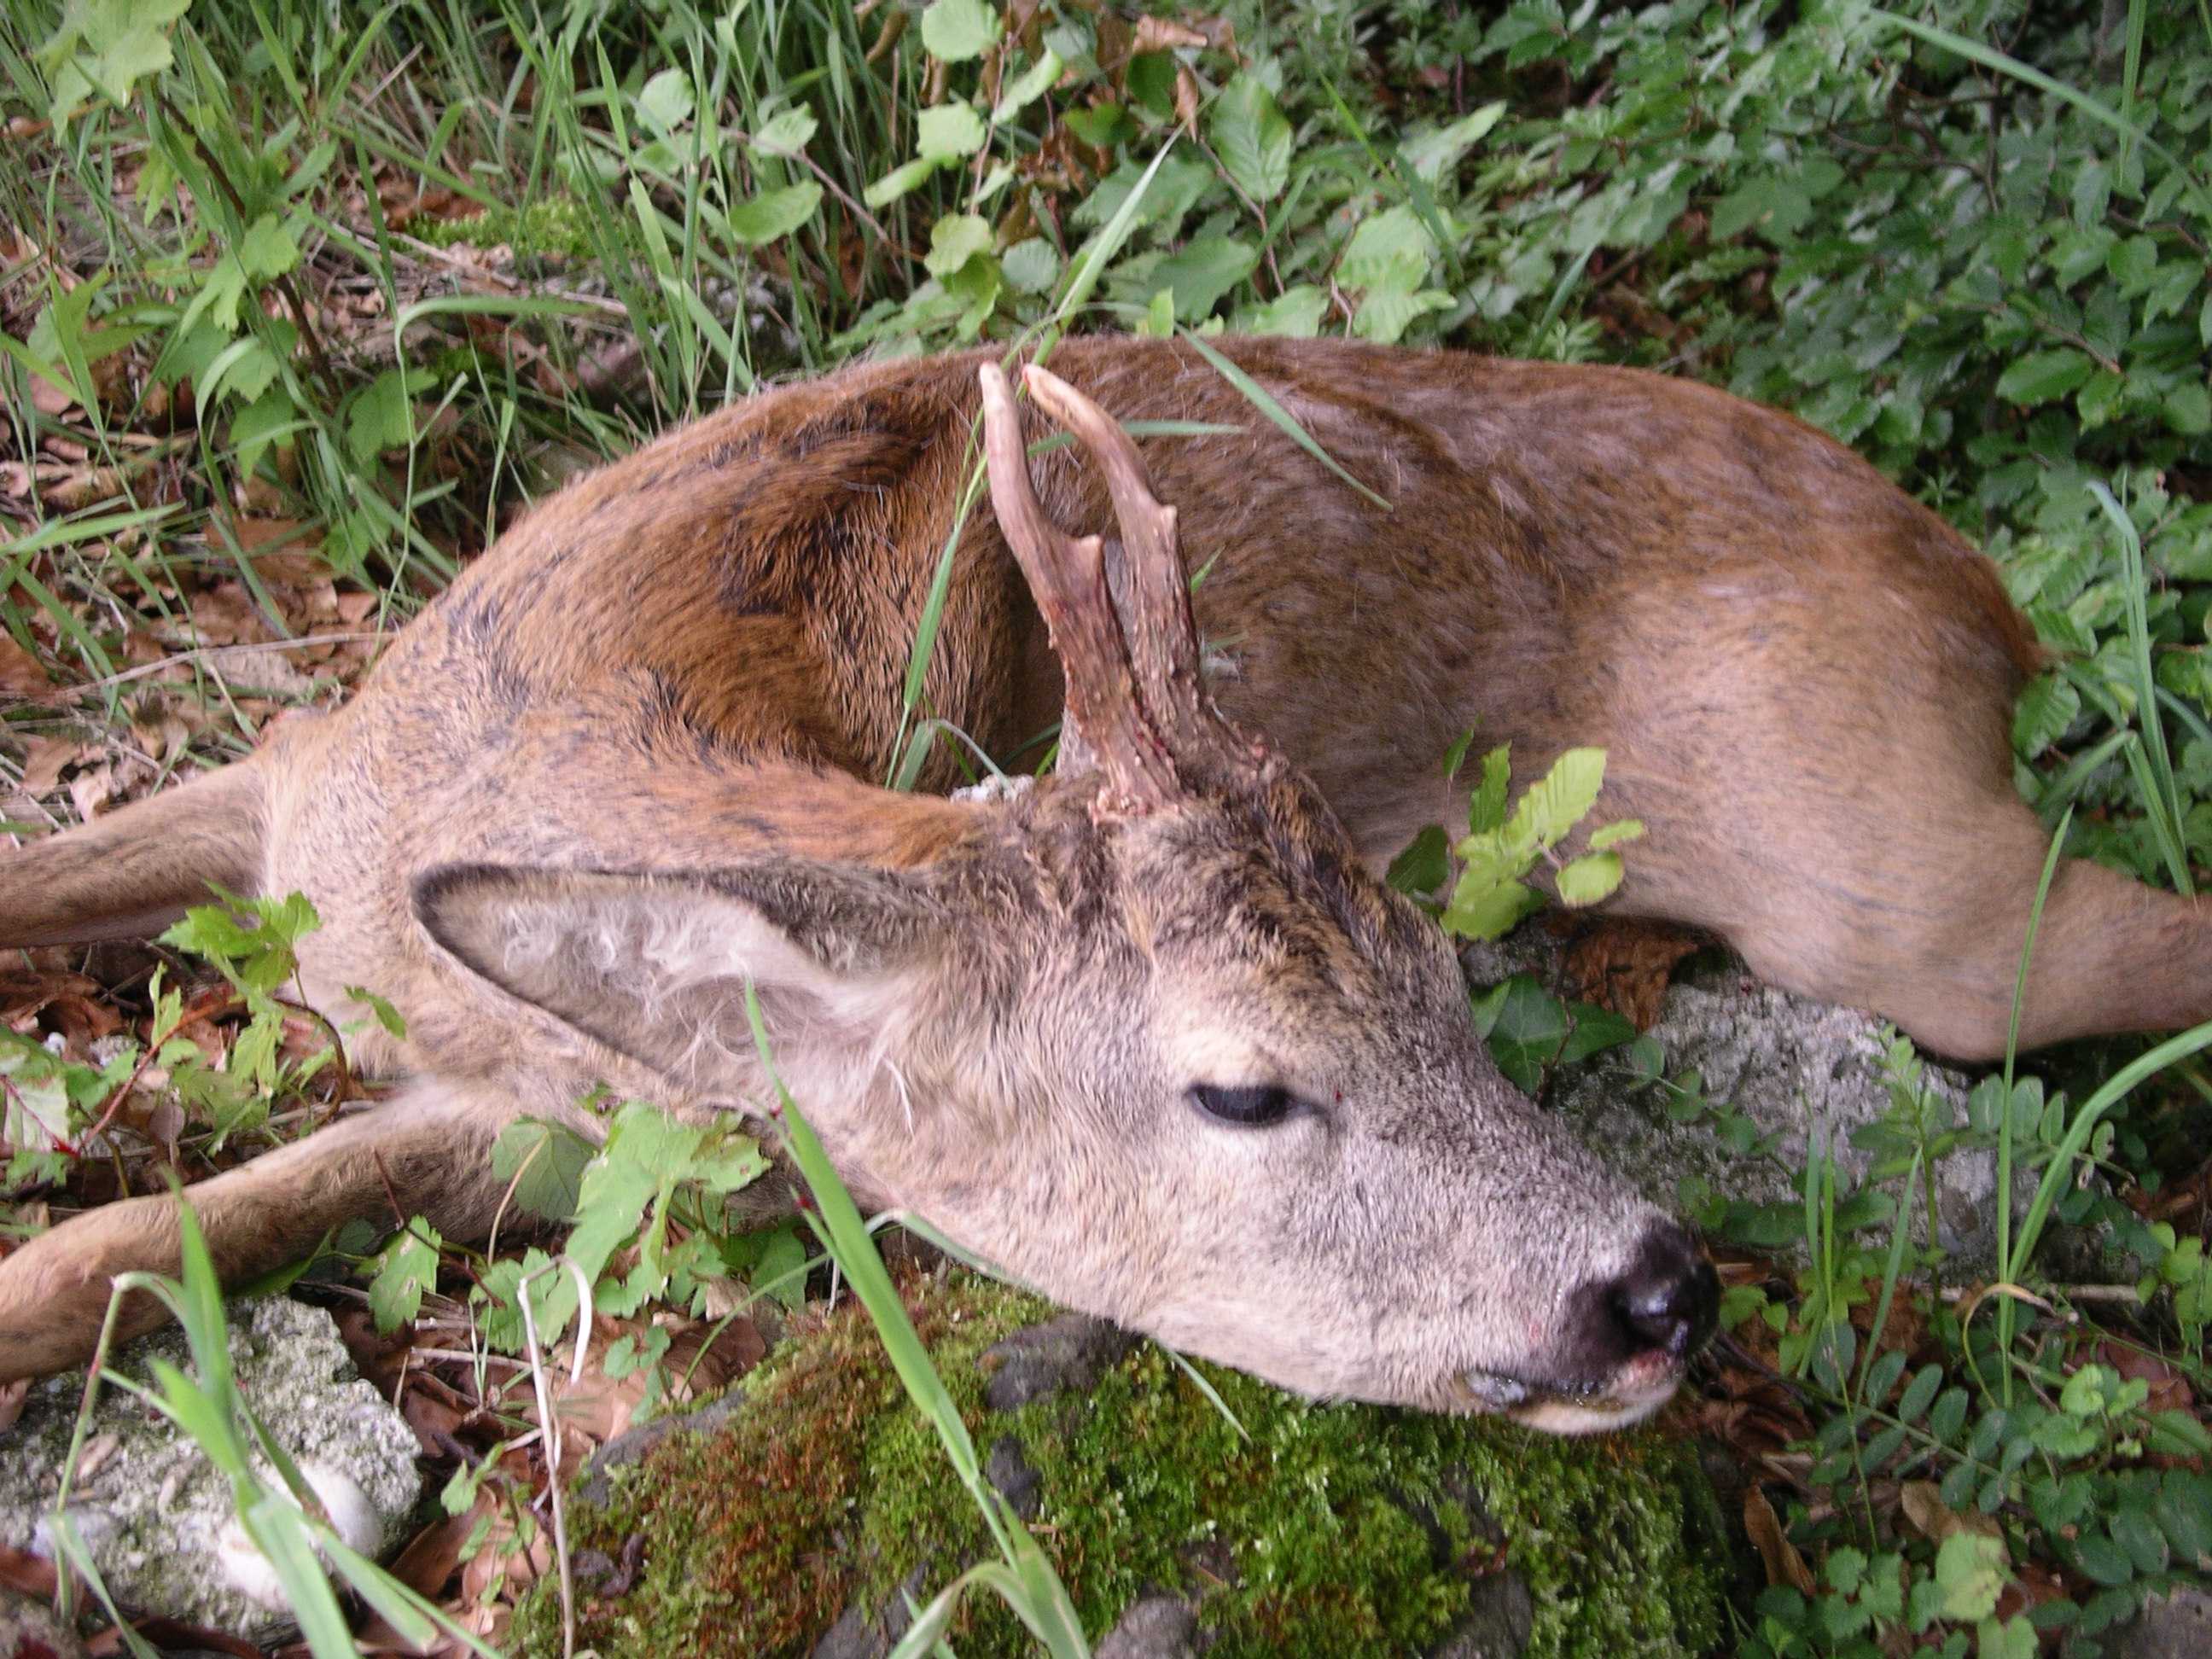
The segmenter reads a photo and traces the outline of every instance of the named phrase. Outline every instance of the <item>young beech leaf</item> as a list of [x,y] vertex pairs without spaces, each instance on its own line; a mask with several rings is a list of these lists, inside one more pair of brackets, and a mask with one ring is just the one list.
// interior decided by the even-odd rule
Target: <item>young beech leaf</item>
[[1598,748],[1575,748],[1562,754],[1544,779],[1531,787],[1516,807],[1515,818],[1524,821],[1540,845],[1548,848],[1563,838],[1594,806],[1603,781],[1607,751]]
[[1578,908],[1597,903],[1617,891],[1623,878],[1623,864],[1618,853],[1600,852],[1573,860],[1559,870],[1556,880],[1557,893],[1563,904]]
[[1510,744],[1489,750],[1482,760],[1482,779],[1470,799],[1468,828],[1472,834],[1479,835],[1500,830],[1505,821],[1505,807],[1510,777]]
[[1480,939],[1494,939],[1503,936],[1541,903],[1541,896],[1518,881],[1506,880],[1490,886],[1471,888],[1472,879],[1463,879],[1445,916],[1450,932]]
[[1604,824],[1590,834],[1588,843],[1590,852],[1599,852],[1639,839],[1645,834],[1645,827],[1640,819],[1620,819]]
[[759,246],[786,235],[805,223],[818,206],[823,192],[821,185],[810,179],[787,186],[763,191],[730,210],[726,222],[732,238],[746,246]]

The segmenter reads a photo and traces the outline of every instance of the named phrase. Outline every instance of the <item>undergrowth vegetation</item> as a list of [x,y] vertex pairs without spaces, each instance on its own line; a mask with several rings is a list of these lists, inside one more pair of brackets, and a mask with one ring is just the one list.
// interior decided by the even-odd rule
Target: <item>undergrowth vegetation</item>
[[[876,353],[1042,340],[1066,327],[1330,335],[1662,368],[1780,404],[1853,445],[1991,552],[2052,657],[2014,721],[2017,781],[2068,849],[2187,891],[2212,862],[2212,15],[2203,4],[1678,0],[1644,7],[1239,0],[1218,11],[1054,3],[386,5],[9,3],[0,25],[0,831],[31,837],[250,749],[275,720],[342,696],[395,629],[526,504],[574,471],[765,382]],[[1746,1522],[1769,1580],[1729,1641],[1746,1653],[2088,1653],[2148,1596],[2212,1562],[2206,1077],[2197,1035],[2010,1061],[1954,1111],[1902,1043],[1858,1180],[1815,1135],[1787,1206],[1747,1204],[1716,1182],[1681,1194],[1729,1255],[1730,1338],[1683,1418],[1738,1452]],[[610,1101],[605,1146],[526,1124],[500,1144],[516,1212],[578,1219],[563,1253],[460,1250],[422,1225],[328,1244],[359,1270],[350,1332],[373,1372],[416,1341],[441,1395],[414,1409],[452,1474],[432,1595],[496,1642],[511,1589],[565,1564],[541,1494],[564,1457],[548,1390],[580,1342],[623,1395],[574,1407],[605,1431],[729,1377],[759,1346],[764,1302],[826,1285],[801,1231],[739,1231],[724,1206],[763,1165],[750,1140]],[[0,963],[6,1221],[20,1235],[57,1210],[200,1175],[311,1127],[360,1091],[333,1032],[287,993],[304,905],[199,911],[152,957]],[[1749,1161],[1776,1146],[1620,1016],[1518,979],[1476,1003],[1501,1065],[1532,1092],[1592,1065]],[[1426,837],[1395,872],[1467,933],[1494,933],[1527,908],[1523,878],[1595,795],[1585,776],[1507,814],[1510,756],[1483,757],[1469,834]],[[2033,1181],[1990,1283],[1957,1284],[1917,1212],[1940,1160],[1974,1155]],[[2059,1225],[2093,1238],[2091,1284],[2056,1282],[2037,1252]],[[1600,897],[1634,847],[1583,860],[1571,885]],[[1036,1571],[1006,1531],[1006,1571]]]

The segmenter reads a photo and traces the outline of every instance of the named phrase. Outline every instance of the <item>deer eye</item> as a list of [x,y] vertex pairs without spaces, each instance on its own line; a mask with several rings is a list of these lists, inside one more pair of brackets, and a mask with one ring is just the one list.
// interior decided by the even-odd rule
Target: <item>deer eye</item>
[[1288,1091],[1279,1085],[1224,1086],[1201,1084],[1192,1086],[1189,1095],[1195,1104],[1207,1115],[1220,1121],[1242,1127],[1265,1127],[1279,1123],[1292,1113],[1298,1103]]

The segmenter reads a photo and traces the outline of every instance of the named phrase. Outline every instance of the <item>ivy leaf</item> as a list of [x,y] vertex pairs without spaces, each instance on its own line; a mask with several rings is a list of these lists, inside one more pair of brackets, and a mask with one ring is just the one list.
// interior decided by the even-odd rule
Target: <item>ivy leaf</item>
[[731,210],[726,219],[731,236],[744,246],[753,246],[775,240],[803,226],[814,214],[823,194],[822,185],[812,180],[763,191]]
[[1208,136],[1224,168],[1240,190],[1263,207],[1275,199],[1287,185],[1293,144],[1293,129],[1266,83],[1249,70],[1237,74],[1214,100],[1208,112]]
[[2033,406],[2061,398],[2082,385],[2095,367],[2088,356],[2070,347],[2031,353],[2014,362],[2000,377],[1996,389],[1998,398],[2022,406]]
[[1510,1081],[1532,1097],[1540,1090],[1547,1068],[1559,1057],[1571,1024],[1565,1006],[1541,988],[1530,975],[1517,974],[1475,1002],[1474,1010],[1477,1025],[1487,1040],[1493,1057]]
[[946,63],[963,62],[981,56],[998,43],[1001,33],[1001,23],[994,9],[981,0],[937,0],[922,13],[921,26],[922,45],[932,57]]

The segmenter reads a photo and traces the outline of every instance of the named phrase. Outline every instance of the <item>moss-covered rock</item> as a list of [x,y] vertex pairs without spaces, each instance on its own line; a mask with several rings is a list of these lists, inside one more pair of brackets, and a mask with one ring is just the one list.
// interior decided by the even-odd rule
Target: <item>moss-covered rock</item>
[[[1171,1356],[1078,1321],[1035,1329],[1052,1311],[1036,1300],[957,1273],[916,1284],[911,1310],[997,1484],[1026,1516],[1096,1640],[1137,1603],[1167,1594],[1190,1607],[1207,1655],[1696,1654],[1719,1647],[1730,1547],[1691,1449],[1656,1433],[1561,1442],[1493,1421],[1303,1401],[1219,1367],[1195,1367],[1249,1435],[1244,1439]],[[848,1310],[805,1330],[744,1382],[743,1402],[715,1410],[708,1432],[661,1434],[633,1465],[586,1484],[568,1522],[579,1569],[579,1644],[614,1655],[880,1653],[909,1595],[921,1602],[988,1547],[982,1525],[924,1420],[910,1408],[865,1316]],[[953,1634],[963,1656],[1030,1652],[1018,1623],[996,1601],[976,1596]],[[558,1609],[549,1589],[526,1608],[520,1626],[531,1653],[558,1651]]]

